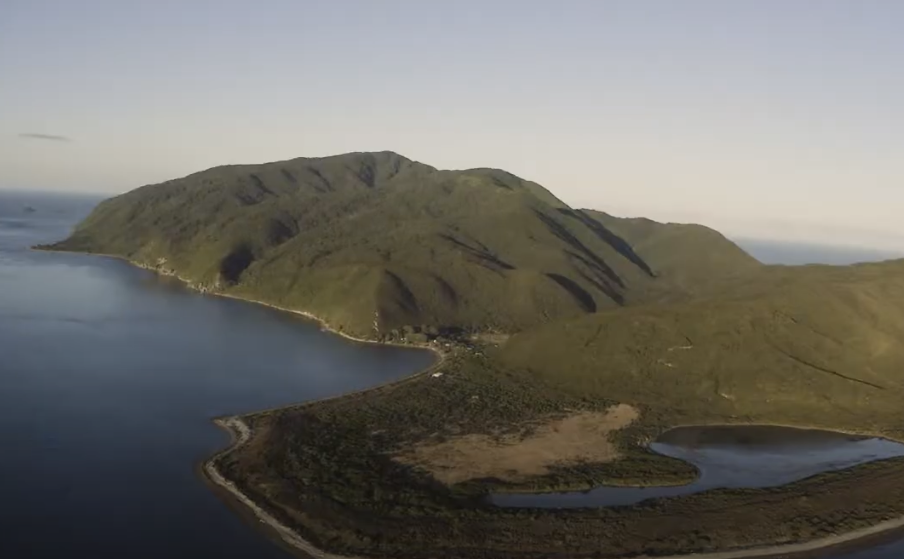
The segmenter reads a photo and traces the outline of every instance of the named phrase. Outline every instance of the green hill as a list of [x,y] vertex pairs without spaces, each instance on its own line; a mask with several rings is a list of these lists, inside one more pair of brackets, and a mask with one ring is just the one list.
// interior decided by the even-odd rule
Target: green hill
[[[545,322],[651,300],[680,300],[696,290],[693,270],[682,276],[682,241],[677,235],[667,255],[651,250],[649,261],[605,223],[586,212],[571,209],[539,185],[495,169],[441,171],[390,152],[299,159],[259,165],[238,165],[219,167],[160,184],[146,186],[103,202],[77,229],[71,238],[52,248],[113,254],[178,275],[198,286],[314,313],[335,327],[357,335],[383,337],[407,326],[512,332]],[[702,250],[711,239],[694,239],[693,251]],[[718,276],[721,271],[701,271],[699,275]],[[688,252],[696,270],[699,259]]]
[[642,407],[668,423],[738,420],[788,423],[903,435],[900,399],[904,390],[904,292],[904,260],[847,267],[816,266],[784,268],[768,266],[716,296],[691,302],[623,309],[550,324],[512,337],[499,354],[502,362],[566,393],[598,396]]
[[728,277],[746,274],[761,266],[759,262],[716,230],[697,224],[660,223],[644,218],[620,218],[596,210],[583,211],[613,233],[625,240],[642,259],[649,264],[657,275],[690,292],[703,292],[716,281],[721,281]]

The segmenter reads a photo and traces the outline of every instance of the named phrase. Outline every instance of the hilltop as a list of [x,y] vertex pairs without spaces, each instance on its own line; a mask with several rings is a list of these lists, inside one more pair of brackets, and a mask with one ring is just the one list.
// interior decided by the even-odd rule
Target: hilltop
[[160,184],[146,186],[103,202],[76,230],[71,238],[51,248],[118,255],[163,272],[176,274],[199,287],[311,312],[337,329],[360,336],[387,339],[418,331],[452,330],[514,332],[550,321],[643,302],[684,300],[722,277],[754,266],[755,261],[720,235],[669,234],[675,226],[662,224],[657,239],[626,239],[618,230],[634,231],[598,213],[572,209],[539,185],[494,168],[444,172],[387,151],[296,159],[275,163],[218,167]]
[[716,283],[722,282],[728,277],[742,276],[761,267],[761,263],[719,232],[700,224],[661,223],[645,218],[621,218],[596,210],[583,210],[584,214],[597,221],[604,227],[627,242],[635,253],[646,262],[654,263],[657,275],[686,292],[703,294]]

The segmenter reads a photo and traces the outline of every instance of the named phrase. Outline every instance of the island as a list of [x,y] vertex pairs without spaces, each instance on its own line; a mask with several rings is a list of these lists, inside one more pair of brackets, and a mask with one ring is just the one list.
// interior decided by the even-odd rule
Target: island
[[509,558],[678,556],[692,553],[722,559],[811,550],[904,526],[904,459],[893,458],[820,474],[778,487],[718,490],[615,507],[554,509],[494,506],[488,494],[580,490],[606,485],[677,485],[697,478],[695,466],[651,451],[648,444],[672,427],[688,425],[785,425],[904,440],[904,260],[848,266],[764,266],[718,232],[700,225],[660,223],[570,207],[538,184],[497,169],[439,170],[388,151],[218,167],[159,184],[145,186],[102,202],[65,241],[41,248],[111,255],[177,278],[198,290],[305,313],[342,335],[369,342],[408,344],[433,348],[440,357],[431,369],[400,382],[332,399],[217,421],[234,434],[234,444],[204,464],[208,481],[303,555],[319,557]]

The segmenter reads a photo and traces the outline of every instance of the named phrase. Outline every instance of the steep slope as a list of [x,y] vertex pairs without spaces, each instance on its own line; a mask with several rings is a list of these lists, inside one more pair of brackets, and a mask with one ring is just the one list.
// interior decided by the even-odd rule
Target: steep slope
[[534,379],[572,394],[592,395],[639,406],[670,424],[711,420],[723,422],[731,418],[904,434],[900,399],[904,393],[904,266],[904,260],[847,267],[766,268],[718,297],[686,303],[617,310],[551,324],[515,336],[501,349],[499,358],[510,367],[532,373]]
[[268,164],[219,167],[165,183],[143,187],[102,203],[71,237],[53,248],[113,254],[175,274],[202,287],[316,313],[334,326],[359,335],[382,337],[408,325],[514,331],[558,318],[571,317],[648,299],[681,298],[685,292],[655,278],[647,264],[623,240],[595,221],[571,209],[540,186],[494,168],[443,172],[389,152],[298,159]]
[[603,212],[592,210],[582,210],[585,214],[628,243],[635,253],[647,263],[655,274],[671,283],[691,292],[703,292],[716,282],[748,273],[763,265],[716,230],[697,224],[662,223],[644,218],[619,218]]

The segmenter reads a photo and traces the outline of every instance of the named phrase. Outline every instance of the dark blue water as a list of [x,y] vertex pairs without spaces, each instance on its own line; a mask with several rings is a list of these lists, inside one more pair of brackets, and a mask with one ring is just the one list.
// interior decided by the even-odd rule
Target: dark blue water
[[699,471],[699,479],[686,485],[661,487],[599,487],[589,491],[531,494],[524,493],[493,495],[492,502],[500,506],[519,507],[564,508],[629,505],[653,498],[681,496],[718,488],[757,488],[781,486],[824,472],[844,469],[875,460],[904,456],[904,444],[877,438],[854,437],[833,432],[770,426],[719,426],[715,427],[682,427],[671,430],[650,445],[652,450],[664,455],[683,460],[696,466]]
[[0,193],[0,508],[0,557],[14,559],[61,557],[121,558],[285,558],[287,553],[246,525],[201,482],[194,466],[228,443],[228,436],[209,421],[215,416],[256,410],[353,391],[414,373],[429,365],[434,357],[425,351],[357,344],[321,331],[318,326],[293,315],[242,302],[197,294],[120,261],[101,257],[28,251],[29,245],[60,239],[96,203],[97,199]]

